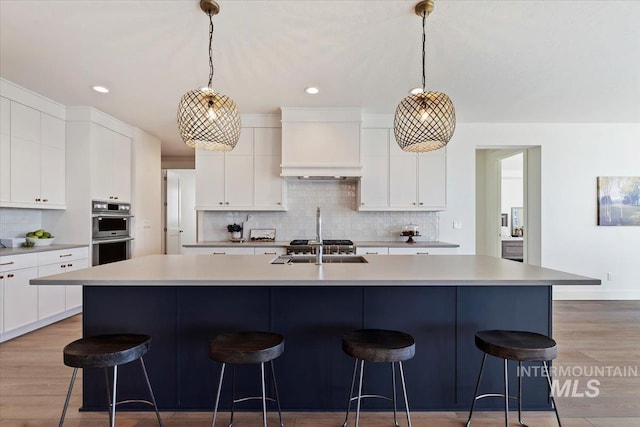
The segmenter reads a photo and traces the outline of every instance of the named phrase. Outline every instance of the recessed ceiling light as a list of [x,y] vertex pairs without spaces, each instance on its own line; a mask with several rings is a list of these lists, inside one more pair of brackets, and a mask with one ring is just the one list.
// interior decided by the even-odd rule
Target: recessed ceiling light
[[308,87],[305,89],[305,93],[314,95],[319,93],[319,88],[315,87]]
[[109,93],[109,89],[103,86],[101,86],[95,85],[97,86],[93,86],[93,90],[100,93]]
[[415,95],[422,93],[423,91],[422,87],[417,87],[410,90],[410,94]]

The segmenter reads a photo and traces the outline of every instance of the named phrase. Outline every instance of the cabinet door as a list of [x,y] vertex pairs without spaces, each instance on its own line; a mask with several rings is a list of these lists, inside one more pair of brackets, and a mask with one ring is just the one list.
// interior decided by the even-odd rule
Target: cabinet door
[[10,185],[11,175],[10,124],[10,101],[6,98],[1,97],[0,100],[0,202],[6,202],[10,201]]
[[413,209],[417,208],[417,160],[414,154],[410,156],[391,156],[389,165],[390,171],[390,183],[389,198],[391,207]]
[[41,182],[40,182],[42,202],[48,205],[65,206],[65,122],[62,120],[47,114],[41,113]]
[[[78,307],[82,305],[82,293],[83,287],[79,285],[66,285],[66,292],[65,306],[66,310],[69,310]],[[87,258],[81,259],[73,260],[67,263],[66,271],[72,271],[87,268],[90,266]]]
[[113,136],[114,132],[99,125],[91,124],[91,153],[90,157],[91,167],[91,193],[92,199],[106,201],[113,200],[113,184],[112,179],[114,167],[113,158]]
[[11,166],[10,171],[11,201],[21,203],[31,203],[35,204],[39,202],[40,196],[40,112],[36,110],[15,102],[11,102]]
[[365,210],[380,208],[387,208],[389,205],[389,129],[363,129],[361,135],[361,145],[363,173],[360,183],[360,209]]
[[197,149],[196,154],[195,181],[196,191],[196,209],[212,209],[224,207],[224,195],[225,163],[224,154],[220,152],[205,152]]
[[36,321],[38,320],[38,286],[29,286],[29,280],[33,279],[38,277],[38,267],[26,268],[28,269],[15,270],[4,273],[5,279],[4,300],[4,323],[5,332]]
[[446,206],[446,148],[418,154],[418,202],[420,208],[427,208],[444,209]]
[[254,205],[254,143],[253,128],[243,128],[239,140],[233,151],[225,154],[225,206],[235,208],[250,207]]
[[[66,289],[66,285],[43,285],[38,287],[38,318],[43,319],[53,315],[61,313],[65,311]],[[38,276],[41,277],[66,272],[66,264],[63,263],[40,266],[38,269]]]
[[112,180],[113,184],[112,195],[116,201],[131,202],[131,139],[113,131],[113,159]]
[[255,172],[255,205],[257,208],[278,209],[283,208],[284,201],[283,196],[283,180],[280,176],[281,170],[281,130],[274,128],[254,128]]

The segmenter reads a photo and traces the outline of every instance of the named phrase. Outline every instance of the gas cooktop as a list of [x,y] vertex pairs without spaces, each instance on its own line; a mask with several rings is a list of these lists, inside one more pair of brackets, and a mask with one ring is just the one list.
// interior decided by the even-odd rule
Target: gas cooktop
[[[354,243],[350,240],[342,239],[328,240],[330,239],[325,239],[322,241],[323,245],[331,245],[350,246]],[[301,239],[291,240],[290,245],[296,246],[299,245],[309,245],[309,240]]]

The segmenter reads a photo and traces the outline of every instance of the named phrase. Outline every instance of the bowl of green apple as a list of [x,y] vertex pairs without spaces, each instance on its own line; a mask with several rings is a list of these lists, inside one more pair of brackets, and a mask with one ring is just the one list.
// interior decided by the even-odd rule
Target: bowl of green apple
[[47,246],[52,244],[54,240],[54,236],[49,232],[48,232],[43,229],[38,229],[38,230],[30,232],[26,234],[26,240],[36,247],[41,246]]

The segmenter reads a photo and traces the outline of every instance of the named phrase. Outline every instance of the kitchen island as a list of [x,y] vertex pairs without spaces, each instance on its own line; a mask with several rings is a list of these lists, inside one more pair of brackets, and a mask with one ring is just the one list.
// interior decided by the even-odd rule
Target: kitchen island
[[[367,264],[316,264],[272,265],[273,256],[153,255],[30,281],[37,285],[82,285],[84,289],[83,335],[119,332],[150,334],[154,341],[146,361],[161,410],[211,410],[219,368],[208,357],[208,341],[219,332],[242,330],[269,330],[281,333],[286,337],[285,353],[276,362],[279,389],[284,410],[344,410],[354,362],[341,351],[341,335],[348,330],[362,328],[398,329],[412,334],[416,340],[416,357],[405,364],[410,405],[413,410],[453,410],[468,409],[482,355],[474,346],[474,333],[481,329],[522,329],[552,335],[551,289],[552,285],[598,285],[599,280],[491,257],[470,255],[412,256],[366,256]],[[83,409],[90,410],[105,409],[104,374],[86,371],[83,384]],[[544,377],[526,379],[525,409],[550,409]],[[388,365],[368,364],[365,388],[384,393],[391,390]],[[258,369],[248,367],[238,370],[237,392],[256,395]],[[501,390],[501,363],[490,359],[483,382],[487,389]],[[134,370],[120,381],[122,399],[130,398],[132,389],[142,390],[143,380]],[[501,408],[501,399],[484,399],[481,408]],[[366,407],[390,408],[387,403],[371,401]]]

